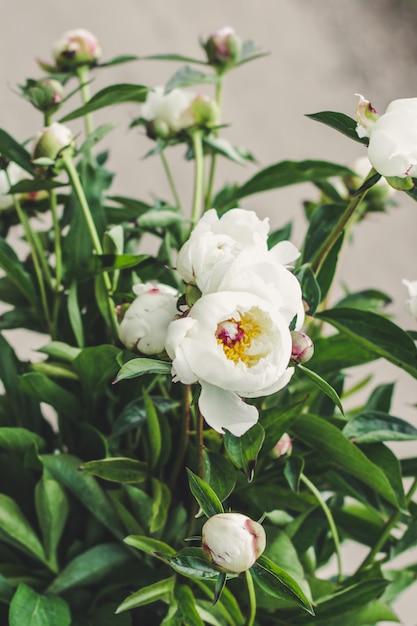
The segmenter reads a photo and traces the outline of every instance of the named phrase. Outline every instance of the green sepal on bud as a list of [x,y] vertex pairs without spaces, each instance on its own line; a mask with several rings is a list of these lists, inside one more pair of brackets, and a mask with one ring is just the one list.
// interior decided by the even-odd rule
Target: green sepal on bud
[[56,80],[48,78],[45,78],[37,81],[32,79],[28,79],[25,85],[21,87],[22,92],[35,107],[44,113],[52,113],[57,111],[63,102],[64,92],[62,84]]
[[200,94],[192,101],[190,108],[190,112],[194,120],[195,126],[209,128],[215,126],[219,123],[220,112],[217,103],[213,100],[204,95]]
[[389,177],[385,177],[387,182],[393,189],[403,191],[409,191],[414,188],[414,181],[410,176],[402,178],[403,177]]

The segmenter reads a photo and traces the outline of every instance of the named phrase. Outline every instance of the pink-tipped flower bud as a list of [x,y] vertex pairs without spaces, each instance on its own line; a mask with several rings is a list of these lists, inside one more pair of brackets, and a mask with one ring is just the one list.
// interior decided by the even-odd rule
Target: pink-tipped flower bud
[[409,294],[409,299],[406,300],[404,307],[406,311],[417,319],[417,281],[410,281],[403,278],[402,283],[407,287]]
[[290,456],[292,452],[292,439],[288,433],[284,433],[275,445],[271,452],[271,456],[276,459],[281,458],[285,456]]
[[127,309],[124,304],[119,312],[117,311],[119,318],[123,314],[119,328],[119,337],[122,343],[129,349],[135,349],[145,354],[151,355],[163,352],[168,327],[178,313],[177,304],[179,294],[173,287],[156,282],[151,282],[142,284],[134,285],[133,290],[137,297]]
[[81,28],[65,32],[57,42],[53,46],[53,54],[57,69],[61,71],[70,71],[82,65],[92,66],[96,64],[102,54],[102,47],[97,37],[88,30]]
[[207,520],[202,529],[202,547],[205,554],[210,563],[221,571],[238,574],[251,568],[266,548],[266,537],[264,529],[259,523],[242,514],[234,513],[221,513],[213,516]]
[[209,63],[213,66],[222,69],[235,65],[239,60],[241,55],[242,43],[241,39],[236,34],[234,29],[230,27],[224,27],[211,34],[203,46],[206,52]]
[[377,120],[379,116],[376,111],[372,106],[370,102],[364,98],[361,94],[355,94],[360,98],[359,102],[357,106],[356,112],[356,116],[357,124],[356,131],[359,138],[369,137],[371,129]]
[[40,131],[35,139],[34,149],[32,155],[33,160],[44,158],[55,160],[58,157],[62,150],[68,147],[73,147],[74,143],[74,137],[71,131],[65,126],[59,123],[55,122],[41,131]]
[[314,346],[312,341],[309,336],[304,333],[300,331],[291,331],[292,343],[292,350],[290,362],[295,365],[302,364],[310,360],[314,353]]
[[35,107],[41,111],[50,113],[58,110],[63,100],[64,92],[62,84],[56,80],[47,78],[38,81],[28,80],[26,85],[22,89],[24,93]]

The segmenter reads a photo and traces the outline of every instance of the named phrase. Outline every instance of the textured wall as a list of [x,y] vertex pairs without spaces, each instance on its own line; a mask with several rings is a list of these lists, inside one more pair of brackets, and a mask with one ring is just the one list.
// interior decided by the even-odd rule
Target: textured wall
[[[242,38],[254,40],[271,55],[233,72],[226,84],[224,122],[233,124],[224,133],[233,143],[246,145],[264,165],[286,159],[320,158],[349,164],[362,153],[361,146],[305,118],[304,113],[335,109],[354,116],[357,99],[354,92],[363,93],[381,113],[394,98],[416,96],[417,74],[417,9],[404,0],[256,0],[213,0],[206,2],[195,0],[74,0],[70,2],[14,0],[3,13],[2,22],[0,81],[1,126],[20,140],[27,139],[39,130],[40,116],[16,95],[15,85],[24,83],[25,78],[41,76],[34,58],[50,59],[50,45],[66,30],[82,26],[93,31],[102,41],[105,59],[124,53],[140,55],[173,51],[188,55],[199,54],[198,39],[225,25],[234,26]],[[338,279],[339,285],[345,284],[352,290],[376,287],[388,292],[395,299],[389,310],[396,318],[415,329],[416,323],[404,314],[402,308],[406,294],[401,278],[417,279],[415,235],[417,222],[417,205],[405,196],[398,207],[391,210],[389,216],[373,214],[360,228],[347,249]],[[169,191],[158,159],[140,160],[151,146],[140,130],[127,131],[128,123],[139,113],[135,106],[119,106],[110,111],[118,128],[102,144],[112,146],[111,166],[120,173],[111,191],[149,200],[153,191],[169,200]],[[244,206],[256,209],[261,216],[269,215],[274,226],[296,219],[295,244],[300,243],[305,230],[300,204],[315,191],[306,185],[293,189],[267,193],[247,200]],[[95,91],[114,81],[154,85],[164,83],[178,67],[174,64],[142,61],[99,72],[92,86]],[[415,419],[410,405],[416,401],[415,382],[388,365],[382,365],[378,373],[377,381],[398,380],[394,414]],[[174,149],[174,169],[183,196],[188,199],[191,193],[189,168]],[[249,177],[253,170],[225,162],[219,168],[220,180],[240,181]],[[400,604],[399,613],[408,626],[415,624],[409,604],[411,591]],[[22,351],[30,356],[30,346],[39,344],[35,338],[18,336]],[[414,453],[415,445],[400,447],[405,457]],[[107,115],[97,114],[96,123],[107,121]]]

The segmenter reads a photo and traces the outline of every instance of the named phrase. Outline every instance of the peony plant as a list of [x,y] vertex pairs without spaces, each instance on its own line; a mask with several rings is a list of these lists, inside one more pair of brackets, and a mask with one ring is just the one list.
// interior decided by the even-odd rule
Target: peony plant
[[[0,129],[0,378],[2,385],[0,400],[0,620],[12,626],[78,626],[156,624],[168,626],[298,626],[303,624],[361,626],[398,621],[394,604],[398,595],[416,580],[417,563],[399,569],[392,560],[416,546],[417,457],[397,457],[391,442],[416,441],[417,428],[391,411],[395,384],[375,385],[367,374],[359,384],[352,383],[348,373],[383,358],[417,379],[416,331],[400,329],[386,309],[391,297],[373,288],[337,299],[332,290],[340,257],[349,254],[348,241],[372,211],[384,212],[392,203],[393,187],[416,201],[415,98],[395,100],[381,116],[362,95],[358,105],[348,104],[354,117],[326,111],[309,115],[360,144],[363,152],[353,166],[322,161],[283,161],[255,171],[244,183],[218,187],[216,175],[223,159],[258,167],[247,149],[235,147],[222,136],[222,96],[229,72],[264,55],[252,42],[244,42],[232,27],[223,27],[201,41],[203,59],[166,54],[149,57],[182,64],[163,86],[118,83],[91,94],[94,72],[138,58],[125,55],[107,61],[98,36],[81,28],[64,33],[51,48],[51,62],[39,62],[45,75],[27,79],[20,92],[41,116],[31,144]],[[99,149],[113,126],[94,126],[94,111],[128,102],[137,107],[137,116],[129,126],[142,129],[137,152],[160,160],[173,198],[154,195],[150,201],[113,194],[113,173],[107,170],[108,149]],[[305,202],[305,239],[297,248],[292,241],[291,223],[274,229],[245,204],[248,197],[308,181],[313,198]],[[184,148],[192,193],[192,206],[186,206],[168,161],[174,145]],[[23,361],[7,330],[30,330],[44,337],[37,361]],[[416,318],[416,281],[402,280],[409,293],[405,309]],[[344,548],[356,544],[365,555],[348,568]],[[159,241],[154,251],[145,246],[148,233]],[[83,118],[82,134],[71,125]]]

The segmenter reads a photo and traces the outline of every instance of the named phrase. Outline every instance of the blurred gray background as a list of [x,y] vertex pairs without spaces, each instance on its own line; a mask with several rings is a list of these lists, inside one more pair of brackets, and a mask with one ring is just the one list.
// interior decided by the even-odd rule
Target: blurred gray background
[[[69,2],[15,0],[3,5],[0,80],[1,126],[20,141],[30,138],[42,125],[40,114],[17,95],[16,85],[42,75],[35,58],[51,61],[51,46],[65,30],[83,27],[95,33],[103,44],[103,61],[121,54],[145,55],[172,51],[191,56],[202,55],[198,41],[222,26],[233,26],[243,39],[252,39],[270,55],[233,71],[226,80],[223,122],[230,125],[224,134],[232,143],[248,147],[263,167],[284,159],[299,160],[310,158],[330,160],[349,165],[366,151],[362,146],[306,118],[303,114],[326,110],[340,111],[354,117],[357,100],[355,93],[363,93],[381,114],[392,99],[417,96],[417,5],[411,0],[219,0],[206,1],[192,0],[73,0]],[[417,280],[416,251],[417,204],[403,194],[397,194],[398,207],[390,209],[389,215],[373,214],[355,231],[353,240],[345,249],[333,299],[341,295],[343,285],[352,290],[375,287],[388,293],[394,300],[388,311],[400,324],[416,330],[417,322],[402,311],[407,293],[400,279]],[[118,172],[111,192],[150,201],[153,193],[170,201],[170,194],[159,158],[141,159],[152,146],[141,130],[128,131],[129,122],[140,113],[137,106],[124,105],[96,115],[95,123],[112,122],[118,126],[100,145],[111,148],[110,169]],[[301,244],[305,229],[301,206],[303,200],[316,197],[316,191],[306,184],[294,188],[265,193],[248,199],[243,206],[256,210],[261,217],[269,215],[272,227],[282,226],[290,219],[295,220],[294,244]],[[178,68],[176,63],[140,61],[97,72],[91,88],[93,93],[115,81],[153,86],[165,83]],[[392,414],[417,422],[414,405],[417,400],[415,381],[390,365],[381,364],[375,376],[375,383],[398,381]],[[174,149],[168,154],[182,197],[186,200],[191,198],[191,166],[182,159],[183,150]],[[223,160],[218,168],[218,183],[244,181],[256,171],[251,166],[241,167]],[[9,339],[18,343],[20,354],[25,358],[36,358],[33,350],[44,343],[43,338],[13,332],[8,334]],[[415,587],[402,596],[396,608],[403,624],[416,626],[417,618],[413,596]],[[403,444],[395,450],[402,456],[416,455],[416,444]],[[348,551],[345,558],[354,563],[359,556]],[[414,553],[406,562],[417,560]],[[69,124],[76,133],[79,126]]]

